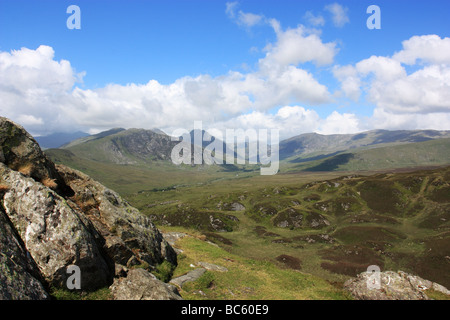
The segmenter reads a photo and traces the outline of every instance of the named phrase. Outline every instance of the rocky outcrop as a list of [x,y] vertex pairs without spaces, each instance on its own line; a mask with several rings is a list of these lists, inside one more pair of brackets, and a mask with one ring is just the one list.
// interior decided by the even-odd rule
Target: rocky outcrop
[[89,220],[69,206],[66,200],[50,189],[30,178],[25,177],[20,173],[12,170],[0,163],[0,174],[2,181],[8,188],[3,197],[3,205],[6,213],[25,244],[28,251],[34,259],[46,280],[56,287],[64,287],[67,276],[66,270],[69,265],[78,265],[81,270],[81,281],[87,290],[91,290],[108,285],[114,274],[112,260],[101,253],[100,248],[101,242]]
[[[78,171],[62,166],[55,166],[43,153],[35,141],[23,128],[4,118],[0,118],[0,278],[0,299],[46,299],[50,297],[46,288],[50,287],[67,289],[68,278],[72,275],[68,268],[75,264],[79,269],[81,290],[89,291],[114,285],[110,288],[116,290],[120,283],[138,282],[135,286],[145,293],[142,297],[154,299],[179,299],[180,297],[171,287],[156,279],[150,272],[165,260],[176,266],[177,260],[176,253],[149,219],[127,203],[116,193]],[[118,299],[125,296],[114,292],[113,296]],[[136,273],[132,268],[138,265],[141,269]],[[124,264],[125,268],[116,268]]]
[[429,300],[427,294],[427,290],[431,289],[450,296],[450,291],[444,287],[428,280],[423,279],[417,276],[400,271],[396,272],[390,271],[385,271],[376,275],[365,272],[361,273],[355,278],[349,280],[344,284],[344,288],[350,292],[355,299],[360,300]]
[[62,195],[73,195],[73,191],[67,186],[55,167],[52,161],[44,154],[39,146],[32,136],[21,126],[4,117],[0,117],[0,161],[13,170],[20,172],[24,175],[33,178],[35,181],[40,182]]

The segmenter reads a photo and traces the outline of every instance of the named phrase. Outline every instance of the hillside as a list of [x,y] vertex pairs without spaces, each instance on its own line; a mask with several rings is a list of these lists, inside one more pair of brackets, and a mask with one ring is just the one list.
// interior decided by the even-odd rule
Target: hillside
[[302,170],[307,171],[359,171],[382,170],[400,168],[405,168],[450,165],[450,138],[441,138],[434,140],[430,140],[423,142],[410,143],[391,146],[366,147],[355,149],[347,150],[328,157],[324,156],[320,156],[318,160],[308,158],[294,157],[284,162],[283,169],[294,171]]
[[444,138],[450,138],[450,131],[422,130],[399,130],[395,131],[381,130],[373,130],[354,134],[345,134],[323,135],[312,133],[304,134],[287,139],[280,142],[280,159],[286,159],[293,161],[302,159],[304,161],[327,157],[340,152],[360,148],[374,148],[411,143],[420,142]]
[[170,160],[171,149],[178,143],[171,141],[170,137],[164,134],[154,132],[150,130],[136,129],[122,130],[124,129],[114,129],[95,135],[77,140],[62,147],[64,149],[72,151],[80,157],[96,161],[120,164],[136,164],[143,161],[146,162],[158,160]]

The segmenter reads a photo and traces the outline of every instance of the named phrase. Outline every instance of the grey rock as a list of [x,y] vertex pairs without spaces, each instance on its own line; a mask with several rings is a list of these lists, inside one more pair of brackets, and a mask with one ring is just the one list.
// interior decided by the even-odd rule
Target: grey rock
[[[379,272],[379,281],[372,274],[365,272],[361,273],[355,278],[350,279],[344,283],[344,288],[350,292],[355,299],[360,300],[429,300],[429,298],[426,294],[426,290],[431,288],[445,294],[450,295],[450,292],[444,287],[440,285],[413,275],[401,271],[395,272],[391,271]],[[372,283],[377,285],[369,285]]]
[[213,271],[226,272],[229,270],[225,267],[210,263],[206,262],[199,262],[196,264],[206,269],[207,270]]
[[2,183],[8,185],[8,190],[4,193],[3,204],[5,211],[24,243],[26,248],[37,264],[46,281],[57,287],[64,287],[68,278],[67,269],[68,265],[76,265],[80,267],[82,288],[88,290],[110,285],[114,272],[113,267],[99,249],[97,240],[93,233],[93,226],[89,226],[89,221],[79,212],[71,208],[65,200],[55,192],[30,178],[24,176],[20,173],[12,170],[0,162],[0,174]]
[[245,209],[246,209],[244,205],[238,202],[227,203],[223,203],[221,200],[217,205],[217,207],[219,210],[230,211],[245,211]]
[[8,219],[2,208],[0,208],[0,300],[49,300],[49,295],[43,285],[43,280],[39,270],[35,262],[27,252],[23,243]]
[[113,280],[115,281],[110,288],[114,300],[182,300],[182,299],[177,289],[173,285],[167,284],[157,279],[154,275],[143,269],[133,269],[128,271],[127,276]]
[[204,268],[197,268],[191,271],[190,271],[186,274],[171,280],[170,283],[182,288],[185,283],[194,281],[201,277],[206,271],[206,269]]
[[178,232],[165,232],[167,233],[163,233],[163,236],[170,245],[175,245],[176,241],[185,237],[188,236],[186,233]]
[[234,211],[245,211],[245,206],[240,203],[236,202],[235,202],[231,204],[231,210]]

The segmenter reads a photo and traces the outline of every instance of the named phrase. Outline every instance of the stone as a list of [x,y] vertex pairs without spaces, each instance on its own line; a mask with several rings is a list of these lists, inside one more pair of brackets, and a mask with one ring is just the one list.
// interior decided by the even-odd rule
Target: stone
[[450,292],[444,287],[440,285],[413,275],[401,271],[395,272],[391,271],[379,272],[379,288],[367,285],[374,279],[372,274],[365,272],[361,273],[355,278],[350,279],[344,283],[344,288],[350,292],[355,299],[360,300],[429,300],[429,298],[426,294],[426,290],[431,288],[445,294],[450,295]]
[[182,288],[185,283],[194,281],[201,277],[206,271],[206,269],[204,268],[197,268],[191,271],[190,271],[184,275],[178,277],[171,280],[170,283]]
[[245,206],[240,203],[236,202],[235,202],[231,204],[231,210],[234,211],[245,211]]
[[163,236],[170,245],[173,246],[175,245],[176,241],[185,237],[188,236],[186,233],[178,232],[165,232],[167,233],[163,233]]
[[126,277],[115,279],[110,288],[114,300],[182,300],[182,299],[177,289],[173,285],[167,284],[157,279],[154,275],[143,269],[138,268],[129,270]]
[[196,264],[206,269],[207,270],[213,271],[226,272],[228,271],[228,269],[222,266],[221,266],[214,264],[206,262],[199,262]]

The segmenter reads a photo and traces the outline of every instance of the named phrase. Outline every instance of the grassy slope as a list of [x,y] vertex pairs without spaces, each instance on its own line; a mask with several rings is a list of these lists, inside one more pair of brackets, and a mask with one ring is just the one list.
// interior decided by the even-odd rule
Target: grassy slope
[[204,241],[202,236],[195,233],[193,237],[185,237],[177,242],[177,247],[182,248],[183,252],[179,257],[179,264],[173,276],[179,276],[193,269],[190,265],[196,265],[199,261],[216,264],[227,268],[228,272],[208,271],[196,282],[186,284],[180,292],[185,299],[218,299],[222,300],[231,299],[258,300],[280,300],[317,299],[321,300],[350,299],[347,294],[323,279],[286,268],[281,268],[274,263],[258,259],[253,259],[231,253],[220,247]]

